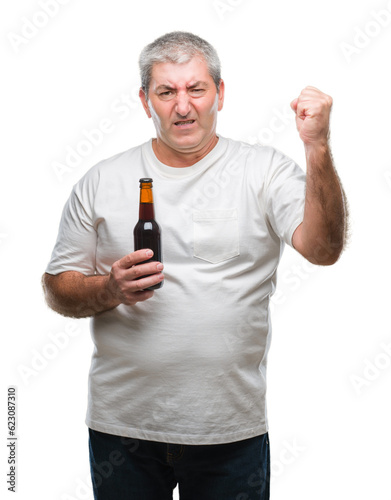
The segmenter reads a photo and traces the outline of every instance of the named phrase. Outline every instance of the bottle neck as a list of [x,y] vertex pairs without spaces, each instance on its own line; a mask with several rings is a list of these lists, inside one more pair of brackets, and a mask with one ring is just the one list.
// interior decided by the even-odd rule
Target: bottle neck
[[154,209],[152,189],[152,183],[141,184],[140,193],[139,218],[141,220],[150,220],[154,219]]

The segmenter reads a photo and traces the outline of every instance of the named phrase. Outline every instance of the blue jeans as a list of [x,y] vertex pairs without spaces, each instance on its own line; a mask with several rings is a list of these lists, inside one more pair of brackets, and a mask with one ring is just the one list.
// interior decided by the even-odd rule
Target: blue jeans
[[179,485],[180,500],[269,500],[270,466],[270,456],[269,439],[267,433],[256,437],[232,443],[213,445],[181,445],[127,438],[103,433],[89,429],[90,468],[95,500],[172,500],[174,488]]

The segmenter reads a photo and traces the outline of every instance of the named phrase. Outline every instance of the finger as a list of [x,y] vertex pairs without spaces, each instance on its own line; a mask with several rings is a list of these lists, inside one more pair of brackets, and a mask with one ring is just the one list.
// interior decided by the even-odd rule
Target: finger
[[333,102],[332,97],[316,88],[314,87],[308,86],[304,89],[303,89],[300,95],[299,99],[300,101],[309,100],[314,100],[323,102],[330,107],[331,107],[332,103]]
[[150,263],[136,265],[129,269],[124,273],[123,278],[128,281],[131,281],[139,279],[144,276],[154,275],[160,273],[164,267],[162,263],[155,261],[149,262]]
[[135,303],[145,301],[149,299],[154,295],[154,291],[152,290],[139,290],[141,291],[134,292],[130,295],[128,299],[124,301],[124,304],[129,305],[134,305]]
[[317,94],[322,94],[324,93],[317,88],[313,86],[306,86],[303,90],[303,92],[307,92]]
[[305,87],[307,88],[305,89],[317,90],[315,91],[321,92],[318,88],[314,86],[309,85]]
[[131,286],[132,290],[130,291],[134,292],[137,292],[144,291],[144,290],[157,284],[164,280],[164,275],[161,273],[157,273],[159,274],[155,274],[138,279],[134,280],[129,286]]
[[298,104],[296,112],[298,118],[299,118],[303,120],[310,114],[310,107],[308,102],[302,102]]
[[290,103],[291,109],[295,112],[296,112],[298,103],[298,98],[296,98]]
[[118,267],[125,269],[131,268],[133,266],[151,258],[153,255],[153,251],[149,249],[143,249],[131,253],[125,256],[118,261]]
[[141,302],[149,299],[154,295],[154,291],[152,290],[142,290],[144,291],[137,292],[136,297],[137,295],[137,302]]
[[303,95],[308,98],[313,97],[314,99],[318,99],[330,105],[332,104],[332,97],[318,89],[316,87],[308,86],[303,91]]
[[331,108],[332,102],[326,98],[327,96],[320,98],[321,97],[315,98],[308,97],[299,101],[296,112],[297,116],[303,119],[310,117],[323,116],[329,113]]

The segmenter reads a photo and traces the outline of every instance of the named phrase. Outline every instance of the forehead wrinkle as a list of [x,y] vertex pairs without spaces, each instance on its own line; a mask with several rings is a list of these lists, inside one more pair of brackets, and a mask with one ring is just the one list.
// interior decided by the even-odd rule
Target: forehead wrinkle
[[[194,78],[192,79],[191,79],[189,83],[186,84],[186,88],[192,88],[201,85],[207,87],[209,87],[209,83],[201,80],[193,81],[196,79]],[[175,84],[171,84],[171,82],[167,81],[170,83],[163,83],[158,85],[155,90],[157,91],[163,89],[173,90],[177,88],[176,87]],[[178,86],[181,87],[181,84]],[[190,83],[193,82],[194,81],[194,83]]]

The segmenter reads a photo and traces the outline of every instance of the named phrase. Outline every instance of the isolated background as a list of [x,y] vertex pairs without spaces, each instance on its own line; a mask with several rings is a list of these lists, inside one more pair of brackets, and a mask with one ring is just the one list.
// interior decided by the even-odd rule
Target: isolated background
[[[303,148],[288,105],[306,85],[314,85],[334,98],[331,141],[335,162],[351,206],[351,241],[337,265],[323,269],[309,264],[287,247],[279,271],[278,291],[273,299],[273,337],[268,370],[268,403],[272,452],[272,499],[390,499],[389,474],[391,462],[390,407],[391,355],[383,347],[391,344],[390,307],[390,240],[391,179],[390,140],[390,74],[391,22],[383,12],[383,27],[373,14],[384,10],[391,16],[391,3],[384,0],[315,2],[303,0],[270,2],[254,0],[132,2],[123,0],[95,1],[22,0],[0,6],[2,71],[1,86],[1,138],[0,233],[2,332],[1,338],[2,410],[1,490],[6,492],[6,386],[18,386],[18,494],[21,499],[61,500],[92,499],[88,464],[87,429],[84,423],[87,399],[87,378],[92,347],[87,320],[71,320],[55,314],[45,305],[39,283],[54,244],[62,208],[75,182],[96,162],[148,140],[155,132],[137,100],[139,54],[144,45],[164,33],[176,29],[192,31],[213,43],[220,54],[226,87],[225,106],[219,117],[219,134],[237,139],[272,144],[305,167]],[[78,147],[85,155],[60,177],[53,166],[66,161],[67,152]],[[103,126],[106,130],[90,149],[84,142],[86,133]],[[41,25],[23,44],[14,42],[31,21]],[[52,16],[41,14],[48,3],[52,4]]]

